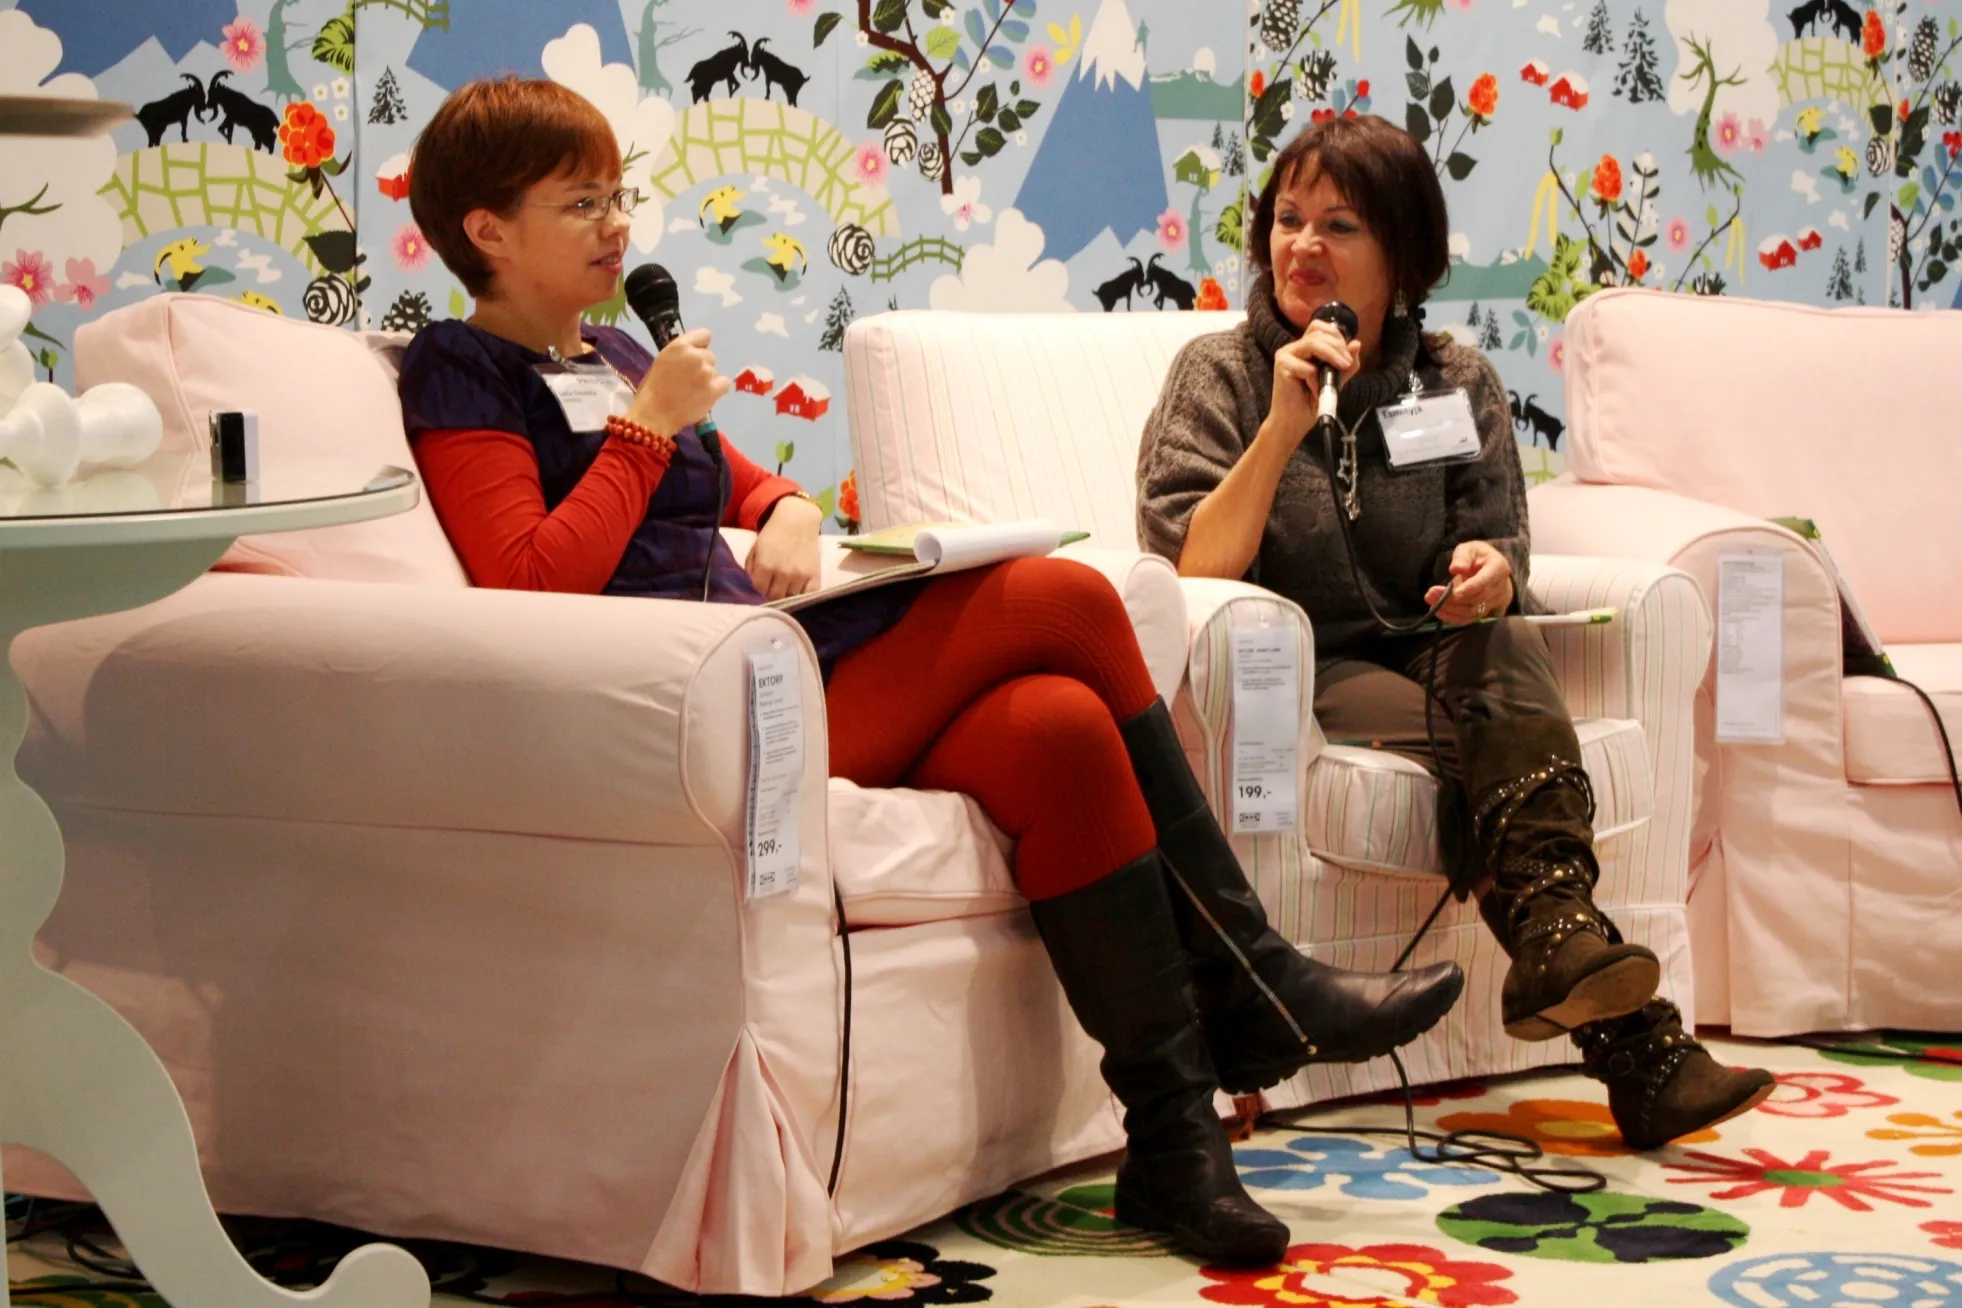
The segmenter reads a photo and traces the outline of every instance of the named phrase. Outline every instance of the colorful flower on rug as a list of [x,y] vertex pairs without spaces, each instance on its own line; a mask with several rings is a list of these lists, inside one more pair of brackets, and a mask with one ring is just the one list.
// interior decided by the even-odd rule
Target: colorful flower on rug
[[1286,1149],[1235,1148],[1235,1157],[1243,1182],[1251,1188],[1307,1190],[1318,1189],[1332,1177],[1342,1178],[1338,1188],[1343,1195],[1354,1198],[1413,1200],[1427,1198],[1430,1186],[1472,1186],[1497,1181],[1497,1174],[1484,1170],[1422,1162],[1403,1147],[1382,1147],[1343,1137],[1301,1136],[1287,1142]]
[[1897,1098],[1866,1088],[1860,1079],[1847,1074],[1827,1072],[1787,1072],[1774,1075],[1776,1085],[1770,1097],[1759,1105],[1759,1111],[1778,1116],[1801,1118],[1829,1118],[1842,1116],[1854,1109],[1892,1106],[1900,1102]]
[[1733,1263],[1719,1270],[1708,1283],[1710,1291],[1720,1303],[1738,1308],[1832,1308],[1842,1305],[1893,1304],[1930,1308],[1962,1301],[1962,1263],[1904,1255],[1848,1253],[1784,1253]]
[[1728,1189],[1713,1191],[1711,1197],[1721,1200],[1745,1198],[1769,1191],[1781,1191],[1780,1207],[1802,1207],[1814,1194],[1822,1194],[1852,1211],[1872,1211],[1871,1199],[1918,1208],[1931,1206],[1916,1194],[1946,1195],[1954,1192],[1946,1187],[1918,1183],[1940,1177],[1934,1172],[1896,1172],[1876,1174],[1873,1169],[1897,1166],[1888,1160],[1827,1166],[1828,1150],[1816,1150],[1788,1163],[1765,1150],[1752,1148],[1743,1151],[1750,1159],[1734,1159],[1692,1150],[1685,1152],[1693,1162],[1664,1164],[1666,1169],[1696,1174],[1668,1178],[1675,1184],[1732,1184]]
[[1890,1115],[1887,1120],[1897,1126],[1914,1129],[1896,1130],[1883,1128],[1868,1130],[1867,1135],[1876,1140],[1922,1140],[1931,1142],[1911,1146],[1909,1152],[1921,1156],[1934,1157],[1962,1155],[1962,1110],[1954,1114],[1959,1124],[1951,1124],[1929,1114],[1910,1112]]
[[[1527,1137],[1549,1154],[1591,1157],[1623,1156],[1632,1153],[1623,1140],[1608,1108],[1604,1104],[1560,1099],[1524,1100],[1508,1105],[1505,1113],[1469,1112],[1449,1114],[1438,1119],[1439,1128],[1448,1131],[1504,1132]],[[1681,1138],[1683,1143],[1702,1143],[1720,1139],[1718,1132],[1706,1129]]]
[[929,1305],[983,1302],[992,1298],[992,1288],[976,1283],[995,1276],[995,1269],[981,1264],[940,1258],[935,1246],[898,1238],[870,1245],[840,1259],[832,1278],[807,1293],[814,1302],[827,1305],[855,1304],[863,1302]]
[[1694,1204],[1604,1192],[1574,1195],[1542,1192],[1489,1194],[1452,1207],[1439,1216],[1436,1223],[1446,1235],[1493,1252],[1556,1260],[1598,1263],[1638,1263],[1715,1257],[1732,1252],[1748,1239],[1750,1227],[1729,1214]]
[[1954,1249],[1962,1249],[1962,1222],[1950,1221],[1932,1221],[1921,1224],[1920,1229],[1929,1234],[1937,1246]]
[[[1411,1102],[1415,1107],[1436,1107],[1448,1100],[1465,1100],[1482,1098],[1489,1088],[1482,1082],[1475,1080],[1460,1080],[1420,1088],[1413,1091]],[[1400,1107],[1404,1103],[1402,1090],[1391,1090],[1360,1097],[1353,1102],[1359,1105],[1387,1104]]]
[[90,1278],[73,1275],[50,1275],[11,1282],[11,1302],[21,1308],[155,1308],[170,1308],[168,1302],[155,1292],[81,1288],[93,1284]]
[[1453,1260],[1438,1250],[1419,1245],[1385,1244],[1355,1248],[1331,1244],[1302,1244],[1291,1247],[1279,1267],[1255,1270],[1203,1267],[1202,1275],[1218,1283],[1201,1289],[1201,1297],[1212,1302],[1258,1308],[1396,1308],[1416,1301],[1444,1308],[1476,1308],[1517,1303],[1517,1294],[1497,1283],[1511,1277],[1511,1270],[1496,1264]]
[[1018,1252],[1042,1256],[1153,1257],[1170,1255],[1174,1249],[1169,1238],[1128,1226],[1114,1216],[1114,1183],[1074,1186],[1052,1199],[1017,1189],[971,1205],[954,1215],[958,1229],[988,1243]]
[[1878,1038],[1849,1043],[1839,1050],[1820,1050],[1821,1056],[1830,1061],[1870,1068],[1878,1066],[1898,1066],[1915,1077],[1946,1082],[1962,1082],[1962,1045],[1921,1040],[1892,1033],[1884,1033]]

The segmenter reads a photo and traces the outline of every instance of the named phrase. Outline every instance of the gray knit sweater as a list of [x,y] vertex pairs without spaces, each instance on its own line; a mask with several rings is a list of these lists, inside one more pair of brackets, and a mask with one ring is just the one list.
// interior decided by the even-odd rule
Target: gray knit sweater
[[[1526,592],[1529,546],[1525,488],[1505,392],[1492,365],[1481,353],[1443,336],[1422,337],[1410,319],[1391,319],[1383,334],[1380,370],[1358,376],[1341,391],[1341,417],[1357,428],[1362,515],[1352,526],[1362,578],[1379,610],[1395,620],[1421,616],[1427,587],[1444,582],[1453,548],[1466,541],[1487,540],[1506,554],[1512,565],[1516,611]],[[1270,279],[1264,276],[1249,290],[1247,320],[1238,328],[1193,339],[1175,358],[1143,435],[1137,466],[1140,546],[1177,563],[1195,507],[1216,488],[1253,439],[1270,406],[1275,351],[1300,335],[1275,307]],[[1258,555],[1246,579],[1287,596],[1308,611],[1320,659],[1354,648],[1377,631],[1348,568],[1320,439],[1311,434],[1294,453],[1279,484]],[[1462,387],[1469,396],[1483,446],[1478,461],[1391,471],[1374,409],[1405,392],[1413,364],[1427,387]]]

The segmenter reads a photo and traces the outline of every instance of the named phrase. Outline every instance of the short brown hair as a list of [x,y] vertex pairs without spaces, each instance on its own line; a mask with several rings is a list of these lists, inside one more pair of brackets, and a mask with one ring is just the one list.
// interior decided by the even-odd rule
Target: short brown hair
[[1280,151],[1256,203],[1249,253],[1261,269],[1270,270],[1270,244],[1278,195],[1303,175],[1328,178],[1382,246],[1391,271],[1393,290],[1402,292],[1410,308],[1419,305],[1449,270],[1449,229],[1445,198],[1427,153],[1407,132],[1378,116],[1334,117],[1305,128]]
[[563,172],[618,170],[621,158],[615,136],[601,112],[582,96],[550,80],[509,77],[468,82],[448,97],[417,138],[412,155],[409,196],[412,213],[427,242],[474,297],[490,290],[491,267],[463,229],[465,215],[480,208],[508,218],[532,185]]

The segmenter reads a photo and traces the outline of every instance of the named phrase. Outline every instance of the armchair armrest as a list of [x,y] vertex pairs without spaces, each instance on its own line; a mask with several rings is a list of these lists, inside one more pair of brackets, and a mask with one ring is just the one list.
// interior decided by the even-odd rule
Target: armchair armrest
[[812,819],[821,823],[827,758],[822,689],[807,639],[786,616],[755,608],[483,589],[413,587],[212,572],[172,597],[137,610],[33,630],[18,638],[12,656],[34,704],[21,770],[49,801],[160,812],[519,834],[651,844],[743,847],[748,729],[746,652],[778,643],[805,651],[806,797],[817,797]]
[[[1313,633],[1307,614],[1298,605],[1269,591],[1241,581],[1205,578],[1180,578],[1188,615],[1189,643],[1186,680],[1174,713],[1189,757],[1216,813],[1227,814],[1232,767],[1233,717],[1232,631],[1274,625],[1295,633],[1300,667],[1299,773],[1296,787],[1305,819],[1306,773],[1326,743],[1313,715],[1315,656]],[[1293,835],[1236,839],[1293,841]]]

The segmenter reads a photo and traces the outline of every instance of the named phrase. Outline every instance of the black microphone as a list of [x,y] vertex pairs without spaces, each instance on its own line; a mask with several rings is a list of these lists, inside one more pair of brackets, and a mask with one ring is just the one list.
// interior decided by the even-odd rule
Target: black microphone
[[[1317,366],[1320,383],[1320,392],[1317,423],[1336,420],[1338,408],[1338,389],[1340,381],[1340,371],[1326,364],[1318,362]],[[1359,321],[1353,309],[1339,301],[1331,301],[1319,307],[1310,320],[1330,322],[1338,328],[1346,341],[1354,342],[1359,330]]]
[[[658,263],[638,266],[625,277],[624,290],[628,305],[647,328],[658,352],[685,331],[679,311],[679,287],[670,273]],[[697,436],[718,466],[723,462],[719,432],[713,421],[706,415],[694,424]]]

